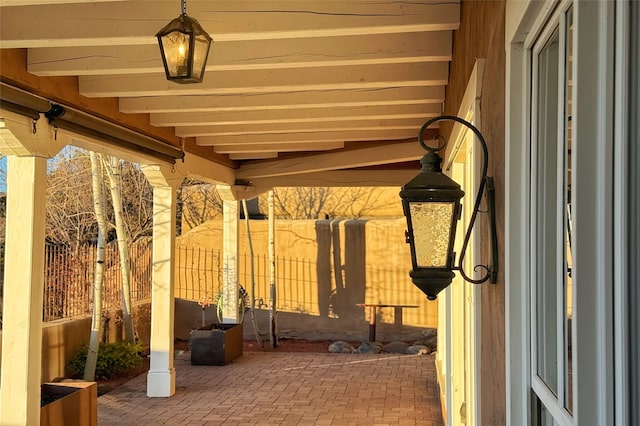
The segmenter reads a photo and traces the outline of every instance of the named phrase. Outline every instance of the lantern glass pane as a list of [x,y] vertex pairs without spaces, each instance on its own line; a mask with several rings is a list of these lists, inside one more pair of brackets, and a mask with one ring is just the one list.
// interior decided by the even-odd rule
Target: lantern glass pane
[[423,268],[443,268],[447,267],[449,256],[448,252],[451,227],[453,222],[454,202],[410,202],[410,209],[417,266]]
[[194,50],[193,68],[193,72],[195,77],[200,77],[203,75],[206,64],[209,48],[210,41],[206,37],[201,35],[195,39]]
[[188,76],[189,70],[188,62],[189,54],[189,35],[177,31],[175,31],[161,38],[166,59],[168,71],[171,77],[184,77]]

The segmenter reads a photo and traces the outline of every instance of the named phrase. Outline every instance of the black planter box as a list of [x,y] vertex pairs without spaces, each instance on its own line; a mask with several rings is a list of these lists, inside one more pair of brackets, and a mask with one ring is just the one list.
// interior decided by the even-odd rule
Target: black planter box
[[212,329],[203,329],[193,330],[190,337],[191,345],[191,365],[225,365],[230,363],[243,354],[243,331],[242,324],[214,324]]

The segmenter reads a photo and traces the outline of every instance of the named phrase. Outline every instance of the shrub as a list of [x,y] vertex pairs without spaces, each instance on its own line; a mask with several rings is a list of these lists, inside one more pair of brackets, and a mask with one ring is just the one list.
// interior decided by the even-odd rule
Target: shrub
[[[141,343],[136,343],[132,344],[121,342],[113,343],[101,343],[99,347],[96,367],[95,376],[101,378],[103,377],[108,379],[125,374],[131,370],[138,368],[142,365],[142,359],[141,354],[143,350]],[[87,355],[88,345],[84,344],[70,360],[69,368],[73,376],[82,376],[84,371]]]

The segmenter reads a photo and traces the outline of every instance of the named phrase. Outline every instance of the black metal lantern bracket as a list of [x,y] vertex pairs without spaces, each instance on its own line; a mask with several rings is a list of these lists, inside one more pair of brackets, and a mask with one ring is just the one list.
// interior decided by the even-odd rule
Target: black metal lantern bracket
[[[436,153],[445,148],[446,142],[443,137],[437,136],[442,142],[435,148],[429,146],[424,142],[423,135],[427,128],[438,121],[454,121],[470,129],[475,135],[482,148],[483,160],[481,175],[482,177],[478,189],[473,209],[465,235],[458,263],[458,266],[452,266],[452,270],[459,271],[464,280],[473,284],[480,284],[488,281],[493,284],[497,284],[498,266],[498,251],[497,236],[495,214],[495,189],[492,177],[487,176],[488,162],[488,149],[485,139],[479,130],[471,123],[457,116],[453,116],[443,115],[426,121],[419,132],[419,143],[427,152],[426,156],[432,153]],[[487,265],[475,265],[474,271],[481,269],[485,271],[484,275],[478,279],[474,279],[470,277],[465,273],[463,265],[471,235],[480,207],[483,192],[486,198],[486,202],[490,231],[491,264]]]

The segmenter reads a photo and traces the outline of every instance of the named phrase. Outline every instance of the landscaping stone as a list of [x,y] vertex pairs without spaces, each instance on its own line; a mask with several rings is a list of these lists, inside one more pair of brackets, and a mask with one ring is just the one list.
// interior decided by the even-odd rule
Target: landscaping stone
[[430,354],[431,350],[426,346],[422,345],[414,345],[407,347],[405,353],[408,354]]
[[422,332],[422,336],[414,342],[414,345],[418,345],[425,346],[432,352],[437,350],[437,329],[428,329]]
[[381,350],[383,352],[404,354],[409,346],[407,343],[400,341],[395,341],[397,342],[392,342],[382,347]]
[[342,341],[337,341],[332,343],[331,343],[328,348],[328,352],[333,353],[352,353],[356,352],[355,348],[350,344],[346,342]]
[[374,342],[364,342],[357,348],[357,353],[364,354],[376,354],[380,352],[381,350],[380,345]]

